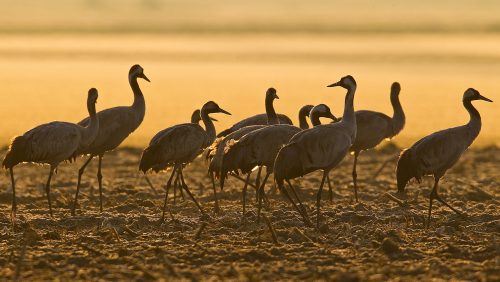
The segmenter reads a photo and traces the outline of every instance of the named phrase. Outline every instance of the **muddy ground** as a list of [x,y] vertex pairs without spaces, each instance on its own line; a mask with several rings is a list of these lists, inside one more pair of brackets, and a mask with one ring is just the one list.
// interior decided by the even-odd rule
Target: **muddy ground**
[[[206,167],[201,158],[185,169],[188,184],[208,215],[202,217],[192,201],[178,198],[176,204],[170,203],[175,220],[168,216],[165,223],[159,224],[166,173],[150,176],[160,194],[155,194],[138,174],[137,167],[140,151],[135,149],[122,149],[107,155],[104,160],[104,212],[100,214],[95,161],[84,175],[77,217],[69,214],[76,183],[77,170],[84,160],[79,159],[76,164],[62,164],[53,181],[52,196],[55,214],[50,218],[43,186],[48,173],[48,167],[21,165],[16,169],[18,209],[17,226],[13,232],[10,223],[11,188],[7,173],[0,174],[0,280],[130,280],[288,280],[292,279],[349,281],[426,280],[432,278],[480,281],[500,281],[500,246],[498,242],[500,227],[499,188],[500,164],[500,149],[492,147],[467,151],[457,165],[442,180],[441,194],[450,204],[467,213],[467,219],[463,219],[439,203],[435,204],[430,229],[425,229],[424,225],[432,179],[424,179],[422,184],[410,184],[408,202],[401,205],[385,196],[385,192],[395,192],[395,164],[391,163],[375,181],[372,176],[381,162],[398,151],[390,146],[382,150],[361,153],[358,169],[361,203],[354,203],[351,176],[352,155],[330,174],[334,184],[333,203],[328,202],[328,188],[323,195],[323,225],[319,231],[305,226],[298,215],[279,193],[270,193],[270,206],[264,211],[275,231],[278,243],[274,242],[270,230],[264,221],[256,223],[255,192],[250,188],[246,222],[242,224],[241,205],[241,182],[231,177],[224,191],[218,193],[223,211],[214,215],[211,183],[205,174]],[[314,173],[295,182],[313,220],[315,203],[320,174]]]

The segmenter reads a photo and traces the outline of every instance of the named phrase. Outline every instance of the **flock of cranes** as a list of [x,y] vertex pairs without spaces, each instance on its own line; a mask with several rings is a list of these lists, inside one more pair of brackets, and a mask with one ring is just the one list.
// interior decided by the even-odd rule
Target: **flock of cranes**
[[[332,195],[329,173],[336,168],[349,152],[355,153],[352,175],[355,198],[358,202],[357,176],[356,169],[358,157],[361,151],[373,148],[385,139],[395,137],[405,126],[405,115],[399,99],[400,85],[395,81],[391,87],[390,100],[394,111],[392,117],[379,112],[363,110],[355,111],[354,105],[357,83],[350,74],[327,87],[340,87],[346,90],[344,110],[341,118],[334,117],[327,105],[305,105],[299,111],[299,127],[294,126],[290,118],[274,111],[273,101],[279,98],[274,88],[268,88],[265,98],[265,113],[246,118],[217,134],[211,115],[216,113],[231,114],[212,101],[208,101],[198,110],[194,111],[190,122],[172,126],[158,132],[143,151],[139,168],[145,174],[149,171],[157,172],[171,168],[172,172],[167,182],[161,220],[163,221],[167,210],[168,197],[171,186],[187,192],[202,214],[203,209],[190,191],[183,173],[184,168],[202,153],[208,162],[208,173],[212,182],[216,212],[220,210],[217,197],[216,179],[220,180],[220,190],[224,187],[225,179],[230,175],[246,174],[243,190],[243,220],[245,216],[247,187],[252,185],[256,190],[259,219],[262,203],[267,199],[264,188],[272,173],[279,190],[292,205],[307,225],[312,226],[309,215],[293,185],[291,180],[321,169],[323,173],[316,200],[316,228],[320,225],[321,218],[320,207],[323,187],[326,182]],[[98,157],[97,177],[99,185],[100,210],[103,210],[102,195],[103,191],[101,167],[104,154],[116,148],[134,131],[139,127],[145,117],[145,99],[138,83],[139,78],[149,81],[141,66],[133,65],[129,72],[128,79],[134,95],[134,103],[130,106],[116,107],[96,112],[97,91],[94,87],[88,91],[87,106],[89,116],[76,124],[56,121],[38,126],[14,138],[1,165],[9,170],[12,186],[12,205],[11,220],[15,223],[17,209],[14,168],[17,164],[27,162],[32,163],[47,164],[51,167],[45,188],[51,217],[52,209],[50,193],[51,179],[59,164],[64,161],[73,161],[82,154],[89,157],[79,170],[74,202],[70,213],[75,216],[82,176],[87,166],[94,157]],[[479,134],[481,127],[481,117],[471,102],[475,100],[493,102],[474,89],[468,88],[463,95],[463,105],[470,115],[470,121],[465,125],[436,132],[423,138],[401,153],[397,165],[396,176],[398,193],[404,194],[407,183],[414,178],[418,181],[425,175],[433,175],[435,183],[430,195],[427,225],[430,221],[434,198],[458,214],[462,214],[443,200],[438,193],[438,183],[448,169],[452,167]],[[250,180],[250,175],[258,167],[255,185]],[[320,117],[332,119],[331,123],[321,124]],[[311,129],[307,121],[308,116],[312,124]],[[263,168],[266,173],[261,180]]]

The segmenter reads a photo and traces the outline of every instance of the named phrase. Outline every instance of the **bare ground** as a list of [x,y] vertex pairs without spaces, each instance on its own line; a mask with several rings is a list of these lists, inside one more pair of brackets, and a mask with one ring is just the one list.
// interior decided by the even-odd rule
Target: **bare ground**
[[[160,194],[153,193],[137,170],[140,151],[133,149],[122,149],[107,155],[104,160],[104,213],[99,213],[95,161],[84,175],[78,215],[72,218],[69,211],[75,189],[78,164],[62,164],[53,182],[52,197],[55,210],[54,218],[50,218],[43,186],[48,173],[48,167],[21,165],[15,169],[17,182],[18,216],[15,231],[10,224],[11,187],[7,173],[0,174],[0,280],[150,280],[299,280],[370,281],[432,279],[486,281],[500,281],[500,246],[497,241],[500,229],[499,188],[500,150],[493,147],[469,150],[442,181],[441,194],[451,205],[468,214],[467,219],[463,219],[439,203],[435,204],[430,229],[424,227],[432,179],[424,179],[423,184],[412,183],[408,189],[408,202],[401,205],[385,196],[385,192],[395,192],[394,162],[390,164],[375,181],[372,176],[382,161],[398,152],[389,146],[382,150],[362,153],[359,162],[360,203],[354,203],[351,179],[351,155],[331,175],[334,185],[333,203],[328,202],[328,189],[323,190],[322,225],[319,231],[304,226],[299,216],[279,193],[269,193],[271,204],[264,212],[276,232],[277,244],[264,221],[256,223],[255,192],[249,188],[246,222],[242,223],[241,206],[241,182],[231,178],[224,191],[219,191],[222,211],[214,215],[211,183],[205,173],[206,167],[201,158],[185,169],[187,183],[208,214],[202,217],[191,200],[178,198],[175,206],[170,202],[175,221],[168,216],[165,223],[159,224],[166,173],[150,177]],[[320,174],[315,173],[296,181],[311,218],[315,219],[314,209]]]

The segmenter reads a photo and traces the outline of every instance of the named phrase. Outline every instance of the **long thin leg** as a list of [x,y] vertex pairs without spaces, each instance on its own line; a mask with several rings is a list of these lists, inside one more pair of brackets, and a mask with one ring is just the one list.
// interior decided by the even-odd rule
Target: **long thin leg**
[[74,201],[73,206],[71,211],[71,215],[74,216],[75,216],[75,211],[77,204],[79,192],[81,184],[81,179],[86,167],[90,163],[94,156],[95,155],[90,155],[89,159],[84,163],[80,169],[79,168],[78,175],[77,186]]
[[290,188],[294,196],[299,204],[300,207],[303,213],[306,217],[308,217],[307,212],[304,205],[303,205],[301,200],[297,193],[295,188],[294,187],[291,183],[290,180],[286,179],[286,181]]
[[[173,177],[176,171],[176,168],[175,165],[172,171],[171,175],[168,180],[166,189],[164,203],[162,213],[161,222],[165,221],[164,220],[166,208],[167,207],[168,195]],[[169,211],[172,218],[173,220],[173,216],[170,210]]]
[[220,212],[220,209],[217,196],[215,181],[215,177],[213,172],[211,172],[211,179],[213,188],[214,196],[214,202],[215,200],[214,207],[214,212],[216,213]]
[[246,197],[247,187],[250,180],[250,177],[251,173],[248,173],[247,176],[245,184],[243,188],[243,193],[243,208],[242,219],[245,220],[246,210]]
[[12,225],[15,226],[16,218],[17,206],[15,188],[15,182],[14,178],[13,167],[9,168],[10,175],[12,186],[12,204],[11,219]]
[[432,190],[429,198],[430,198],[428,214],[427,225],[427,229],[430,225],[431,213],[433,201],[436,196],[437,192],[437,190],[439,179],[435,179],[435,181],[434,186]]
[[328,171],[324,171],[322,179],[319,190],[317,194],[317,204],[316,202],[317,208],[317,219],[316,226],[319,230],[320,214],[321,196],[323,188],[326,178],[328,174]]
[[353,182],[354,186],[355,198],[356,202],[358,202],[357,185],[357,174],[356,170],[357,160],[359,153],[360,152],[356,151],[354,153],[354,161],[352,173]]
[[199,204],[197,200],[194,197],[190,191],[184,179],[182,170],[183,170],[182,166],[180,166],[179,169],[180,178],[182,183],[183,188],[188,194],[196,205],[202,214],[204,214],[204,212],[202,208]]
[[331,204],[333,201],[333,191],[331,183],[329,176],[328,174],[326,180],[328,185],[329,191],[329,200]]
[[50,167],[50,171],[48,179],[46,185],[45,189],[49,207],[50,216],[53,217],[52,207],[50,195],[50,185],[52,176],[55,169],[56,168],[51,165]]
[[144,176],[144,177],[147,183],[155,195],[158,195],[158,193],[154,186],[153,185],[149,178],[145,173]]
[[[262,170],[262,166],[259,166],[257,175],[255,181],[255,185],[257,188],[260,187],[261,176]],[[256,197],[258,196],[256,193]]]
[[102,195],[102,175],[101,171],[103,154],[99,155],[97,178],[98,178],[99,190],[100,208],[100,212],[103,212]]
[[278,188],[292,204],[297,211],[303,218],[306,225],[310,226],[312,225],[307,215],[304,215],[303,210],[299,208],[290,195],[286,189],[282,184],[276,183],[278,184]]
[[436,186],[434,198],[436,199],[443,204],[456,213],[461,216],[463,216],[463,214],[461,212],[454,208],[446,202],[441,198],[438,192],[438,183],[439,179],[435,182],[435,186]]
[[266,172],[266,174],[262,182],[260,187],[259,188],[257,193],[258,195],[258,222],[260,222],[260,217],[262,205],[262,201],[264,192],[264,187],[270,174],[270,172]]

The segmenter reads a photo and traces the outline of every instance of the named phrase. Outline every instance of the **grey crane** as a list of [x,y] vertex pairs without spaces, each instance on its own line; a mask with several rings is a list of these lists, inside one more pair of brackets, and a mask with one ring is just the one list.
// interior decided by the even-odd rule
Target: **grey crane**
[[[316,226],[319,227],[320,215],[320,203],[323,186],[328,173],[340,163],[340,162],[347,154],[356,137],[356,117],[353,104],[356,88],[356,82],[352,76],[349,75],[342,78],[339,82],[327,86],[332,87],[340,86],[347,89],[345,104],[342,120],[338,122],[318,126],[308,129],[302,131],[293,136],[289,143],[282,148],[277,155],[274,168],[275,180],[280,190],[284,192],[284,181],[286,181],[292,191],[296,194],[290,180],[320,169],[323,170],[323,177],[317,195],[317,219]],[[300,203],[301,209],[298,209],[292,200],[293,205],[302,216],[307,224],[310,222],[306,212]]]
[[227,135],[237,130],[246,126],[253,125],[292,124],[292,122],[290,118],[285,115],[281,114],[276,114],[273,104],[274,99],[280,99],[276,93],[276,89],[270,88],[266,91],[265,104],[266,113],[255,115],[244,119],[236,123],[229,128],[220,132],[216,137],[222,137]]
[[[151,82],[146,76],[142,67],[136,64],[131,67],[128,75],[128,79],[134,95],[134,100],[132,106],[123,106],[110,108],[96,113],[100,123],[99,130],[97,136],[93,142],[87,147],[77,151],[77,155],[91,155],[78,171],[78,178],[74,201],[71,214],[75,216],[75,211],[77,204],[79,191],[81,182],[81,178],[87,166],[94,157],[98,155],[98,167],[97,176],[99,187],[100,211],[102,212],[103,208],[102,203],[102,172],[101,174],[102,159],[105,153],[118,147],[131,133],[137,129],[142,122],[145,114],[145,102],[143,94],[138,84],[137,78],[141,78]],[[77,123],[82,126],[87,126],[91,119],[87,118]]]
[[459,159],[462,154],[473,142],[480,132],[481,128],[481,116],[471,102],[475,100],[483,100],[489,102],[493,101],[483,96],[476,89],[470,88],[463,93],[463,105],[470,115],[470,119],[468,123],[464,125],[443,130],[433,133],[419,140],[409,148],[403,151],[398,161],[396,173],[398,192],[403,193],[408,182],[414,177],[419,183],[423,175],[433,175],[434,179],[434,185],[429,197],[430,199],[428,214],[427,226],[429,226],[433,201],[434,198],[458,214],[462,214],[443,200],[438,193],[438,186],[439,180],[443,177],[447,170],[453,166]]
[[355,141],[350,150],[350,151],[354,152],[354,158],[352,174],[356,203],[358,202],[357,183],[357,173],[356,169],[358,157],[361,151],[373,148],[386,139],[392,138],[398,134],[404,128],[405,122],[405,115],[399,99],[399,95],[401,88],[399,82],[394,82],[391,87],[390,98],[393,109],[393,116],[391,117],[379,112],[364,110],[356,111],[357,133]]
[[157,172],[164,169],[169,166],[173,166],[173,170],[171,175],[167,182],[167,189],[161,219],[163,222],[168,198],[168,193],[174,173],[179,173],[183,188],[193,200],[203,214],[203,210],[189,190],[185,182],[182,171],[184,165],[189,163],[205,149],[213,143],[216,137],[215,127],[209,116],[212,113],[222,113],[230,115],[230,113],[222,109],[214,101],[209,101],[202,106],[201,111],[201,117],[205,126],[204,130],[199,124],[189,123],[181,124],[162,130],[154,136],[149,146],[144,150],[139,167],[139,169],[145,173],[150,169]]
[[[220,176],[222,187],[228,172],[242,173],[247,175],[245,184],[243,188],[243,218],[245,214],[246,191],[251,171],[257,166],[262,167],[266,167],[266,174],[257,191],[259,202],[259,210],[258,214],[260,215],[261,204],[264,193],[264,187],[268,178],[272,172],[277,154],[281,147],[287,143],[296,134],[303,129],[290,125],[279,124],[268,126],[254,130],[246,134],[237,141],[230,142],[226,143],[225,152],[222,160]],[[318,123],[320,117],[330,118],[336,120],[328,106],[322,104],[315,107],[311,110],[311,117],[313,119],[313,124]]]
[[14,223],[17,208],[16,201],[14,174],[13,169],[17,164],[25,162],[44,164],[50,165],[50,170],[47,182],[45,187],[49,208],[50,215],[53,216],[50,194],[50,187],[52,175],[57,168],[60,162],[67,160],[71,161],[75,158],[78,151],[90,145],[97,136],[99,128],[99,120],[96,115],[96,110],[95,105],[99,94],[95,88],[91,88],[88,92],[87,105],[89,116],[89,123],[85,126],[67,122],[56,121],[41,125],[34,128],[21,135],[14,138],[3,161],[2,166],[10,171],[13,197],[12,200],[12,218]]
[[306,118],[310,116],[310,113],[314,106],[312,105],[303,105],[305,106],[301,107],[298,114],[299,126],[302,129],[308,129],[309,127],[309,125]]

